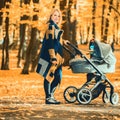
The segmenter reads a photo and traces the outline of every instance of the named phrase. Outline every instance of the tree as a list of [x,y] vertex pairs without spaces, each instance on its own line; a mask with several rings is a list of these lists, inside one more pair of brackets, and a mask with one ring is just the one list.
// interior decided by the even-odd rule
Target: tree
[[[117,15],[115,16],[115,19],[114,19],[116,24],[116,39],[115,42],[117,44],[119,43],[119,34],[118,33],[119,33],[119,16],[120,16],[120,13],[117,12],[119,14],[119,16]],[[119,1],[117,0],[117,2],[116,2],[116,10],[119,11]],[[116,12],[116,11],[115,11]],[[114,35],[113,35],[114,36]]]
[[[74,0],[61,0],[60,3],[60,8],[63,14],[63,22],[62,29],[64,30],[63,39],[67,39],[68,40],[72,43],[76,45],[77,45],[76,38],[76,26],[77,22],[75,17],[73,13],[73,16],[71,12],[72,10],[72,5],[74,9],[75,12],[76,8],[76,2],[75,4]],[[65,57],[64,65],[68,65],[68,62],[70,58],[70,56],[64,49],[64,59]]]
[[[38,31],[36,27],[33,26],[31,32],[31,37],[27,50],[26,54],[26,58],[23,70],[22,69],[22,74],[29,74],[29,66],[32,61],[34,63],[35,62],[35,58],[37,54],[37,49],[35,49],[39,47],[34,47],[37,45],[34,43],[37,43],[37,37],[36,39],[37,33]],[[37,14],[33,15],[33,21],[37,21],[38,20],[38,16],[36,15]],[[33,0],[33,4],[35,4],[39,3],[39,0]],[[38,12],[38,10],[36,9],[34,9],[34,12]]]
[[[76,11],[77,13],[77,8],[76,1],[72,2],[74,1],[71,2],[72,6],[69,7],[71,8],[69,8],[72,13],[73,10],[73,14],[71,14],[70,21],[71,26],[70,24],[71,27],[70,28],[71,37],[69,37],[73,39],[70,39],[73,44],[77,45],[76,37],[78,36],[76,36],[77,30],[76,32],[77,28],[77,17],[76,13],[77,15]],[[73,5],[73,9],[72,7]]]
[[9,70],[9,11],[8,13],[9,7],[9,3],[11,3],[11,0],[5,0],[5,6],[6,4],[7,13],[6,11],[7,15],[5,21],[5,35],[2,49],[2,62],[1,69],[4,70]]
[[[18,62],[17,62],[17,67],[20,67],[21,56],[22,57],[22,48],[24,47],[23,44],[25,43],[25,30],[26,30],[26,26],[28,25],[26,23],[20,24],[20,46],[19,46],[19,50],[18,50]],[[23,15],[23,16],[22,15],[20,19],[21,21],[28,20],[29,19],[29,16],[28,15]],[[30,4],[30,0],[24,0],[24,3],[27,6],[28,4]],[[22,0],[20,5],[22,5]],[[22,6],[19,6],[22,7]],[[25,52],[25,51],[24,51]],[[25,54],[26,54],[26,53]]]
[[105,17],[104,19],[105,12],[105,8],[106,8],[105,4],[106,0],[103,0],[102,10],[102,14],[101,27],[101,39],[103,39],[104,26],[104,21]]
[[109,21],[112,8],[111,6],[113,5],[113,0],[110,0],[109,5],[108,11],[107,14],[105,21],[105,27],[104,32],[103,41],[107,42],[105,41],[107,41],[109,26]]
[[95,19],[96,7],[96,0],[93,0],[93,4],[92,15],[92,37],[96,38],[94,37],[96,37],[95,28]]
[[[71,4],[66,3],[70,1],[68,0],[69,1],[65,0],[61,0],[60,3],[60,8],[63,14],[63,22],[64,22],[62,26],[63,31],[64,29],[63,39],[70,39],[69,27],[70,19],[70,6]],[[69,9],[68,7],[69,4]]]
[[[1,0],[0,5],[0,11],[3,7],[4,9],[4,0]],[[0,12],[0,27],[2,24],[2,18],[3,12]]]

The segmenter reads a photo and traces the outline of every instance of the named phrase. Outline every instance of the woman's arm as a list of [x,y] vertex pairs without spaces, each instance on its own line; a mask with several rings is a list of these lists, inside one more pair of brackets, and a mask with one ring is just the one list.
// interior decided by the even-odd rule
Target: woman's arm
[[55,32],[55,28],[54,25],[49,24],[48,30],[46,32],[46,39],[48,47],[48,51],[50,56],[50,61],[54,64],[56,65],[57,63],[57,61],[54,48],[54,40],[55,34],[54,36]]

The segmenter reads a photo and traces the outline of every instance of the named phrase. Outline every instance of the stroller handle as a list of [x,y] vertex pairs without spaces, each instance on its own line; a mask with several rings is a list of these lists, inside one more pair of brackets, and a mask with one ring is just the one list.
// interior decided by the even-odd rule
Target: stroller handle
[[[76,53],[74,56],[78,54],[82,57],[84,57],[84,54],[74,45],[68,42],[67,45],[74,49]],[[73,53],[72,52],[72,54],[73,54]]]

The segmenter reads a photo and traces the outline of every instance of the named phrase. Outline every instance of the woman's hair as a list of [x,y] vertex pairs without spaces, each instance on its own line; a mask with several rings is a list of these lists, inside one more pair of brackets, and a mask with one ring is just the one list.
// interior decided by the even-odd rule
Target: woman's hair
[[51,20],[51,17],[56,10],[60,15],[60,20],[58,24],[59,26],[61,24],[62,20],[62,15],[61,11],[57,8],[55,8],[51,11],[50,15],[49,20]]

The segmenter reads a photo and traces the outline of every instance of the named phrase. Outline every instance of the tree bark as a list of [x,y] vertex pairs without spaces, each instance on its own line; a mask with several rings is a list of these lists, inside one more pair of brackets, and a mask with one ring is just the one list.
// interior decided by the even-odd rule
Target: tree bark
[[[104,3],[102,6],[102,14],[101,27],[101,39],[103,42],[103,38],[104,28],[104,21],[105,17],[104,19],[105,9],[106,7]],[[107,1],[105,0],[103,0],[103,3]]]
[[[119,40],[119,17],[117,15],[115,19],[116,27],[116,37],[115,42],[117,45],[120,41]],[[118,0],[117,1],[116,8],[117,12],[120,6],[119,5],[119,4]],[[120,14],[119,13],[119,15],[120,15]]]
[[[0,3],[0,11],[3,7],[4,9],[4,0],[1,0]],[[2,18],[3,12],[0,12],[0,27],[2,24]]]
[[70,13],[69,12],[71,11],[68,11],[67,0],[61,0],[60,3],[60,8],[62,12],[63,10],[63,18],[64,24],[63,22],[62,29],[64,30],[63,39],[70,39],[69,29],[70,17]]
[[[23,45],[25,41],[25,35],[26,25],[27,25],[25,22],[24,24],[20,24],[20,44],[18,52],[18,56],[17,67],[21,67],[20,64],[22,55],[22,51]],[[21,18],[21,22],[22,20],[26,20],[29,19],[29,16],[25,15],[24,14]],[[30,0],[24,0],[24,4],[30,4]],[[22,1],[20,1],[20,5],[22,5]],[[26,54],[25,52],[24,54]]]
[[96,38],[94,37],[96,37],[96,33],[95,28],[96,27],[95,24],[95,19],[96,7],[96,0],[93,0],[93,4],[92,15],[92,37]]
[[[72,28],[72,24],[70,22],[71,12],[72,0],[61,0],[60,3],[60,8],[63,13],[63,22],[64,22],[62,26],[63,31],[64,29],[63,39],[67,40],[72,41],[72,33],[71,32]],[[64,60],[64,65],[68,65],[70,57],[70,56],[66,50],[63,50],[64,56],[65,62]]]
[[109,28],[108,30],[109,26],[109,19],[111,12],[112,7],[111,7],[113,3],[113,0],[110,0],[108,11],[105,21],[105,27],[103,41],[106,42],[107,40],[108,32]]
[[89,42],[89,39],[88,41],[90,30],[90,25],[88,25],[87,27],[87,31],[86,44],[90,43]]
[[[20,24],[20,44],[18,52],[18,56],[17,67],[20,67],[20,64],[22,55],[22,51],[23,45],[25,41],[25,35],[26,25],[28,24]],[[29,17],[25,15],[20,19],[23,20],[27,20],[28,18]],[[24,54],[26,54],[25,52]]]
[[[77,28],[77,20],[75,16],[77,15],[73,16],[74,19],[73,22],[69,23],[72,24],[69,26],[72,26],[72,29],[70,29],[70,33],[72,34],[71,37],[72,35],[71,39],[72,38],[71,42],[76,45],[77,45],[77,40],[76,42],[77,35],[76,37],[77,30],[76,32]],[[74,4],[74,11],[76,11],[77,13],[76,7],[76,3],[73,3],[71,0],[71,4]],[[71,10],[71,5],[69,9]],[[75,14],[76,14],[76,13],[75,12]]]

